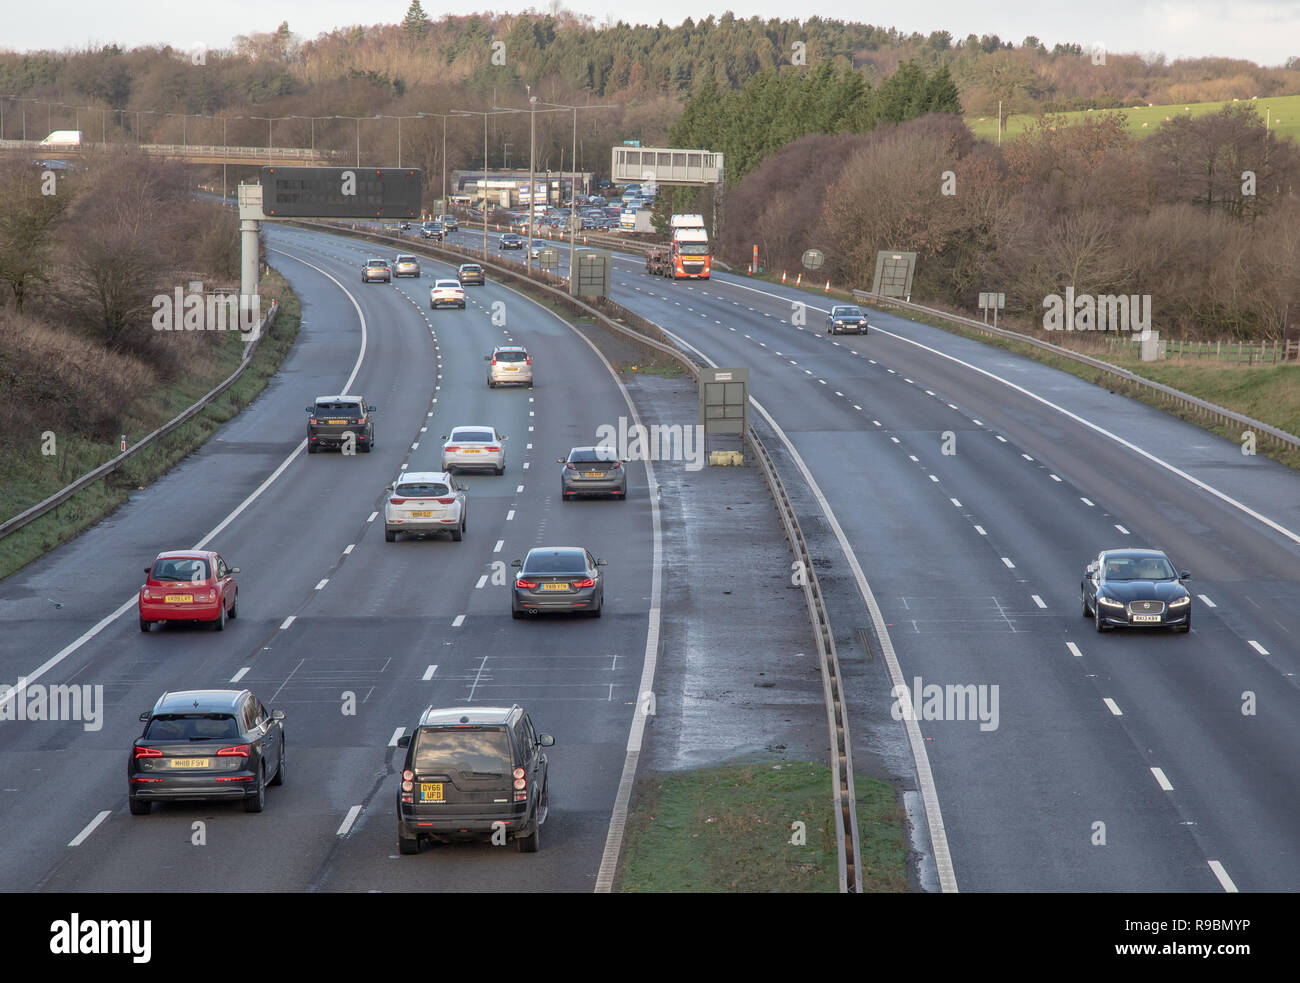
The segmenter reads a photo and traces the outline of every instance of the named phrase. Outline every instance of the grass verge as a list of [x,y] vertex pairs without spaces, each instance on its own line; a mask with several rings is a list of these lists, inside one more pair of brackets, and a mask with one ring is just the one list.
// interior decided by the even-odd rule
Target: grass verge
[[[50,512],[0,540],[0,580],[72,538],[116,509],[134,491],[147,485],[199,447],[223,423],[245,408],[263,389],[292,346],[298,330],[301,311],[299,302],[280,275],[272,271],[259,287],[264,298],[278,300],[280,305],[274,324],[261,341],[251,362],[238,381],[190,420],[126,462],[122,468],[87,487]],[[6,464],[6,503],[8,514],[19,513],[115,455],[121,449],[64,438],[58,467],[50,467],[51,458],[41,456],[38,450]],[[238,333],[231,332],[227,343],[211,361],[207,372],[145,394],[123,409],[123,428],[132,435],[143,436],[194,403],[234,371],[243,355]]]
[[[755,762],[656,776],[639,781],[635,804],[629,816],[620,891],[627,893],[836,893],[837,869],[830,768],[812,762]],[[855,779],[864,892],[908,892],[905,822],[891,785],[858,775]],[[795,822],[804,822],[805,843],[795,845]]]

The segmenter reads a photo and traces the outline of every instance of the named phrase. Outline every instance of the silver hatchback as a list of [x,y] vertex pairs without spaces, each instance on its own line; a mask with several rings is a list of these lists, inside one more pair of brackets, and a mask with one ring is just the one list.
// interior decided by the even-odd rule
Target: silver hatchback
[[490,364],[487,374],[487,383],[491,389],[499,385],[526,385],[532,388],[533,382],[532,359],[524,348],[516,346],[496,347],[492,354],[484,357]]

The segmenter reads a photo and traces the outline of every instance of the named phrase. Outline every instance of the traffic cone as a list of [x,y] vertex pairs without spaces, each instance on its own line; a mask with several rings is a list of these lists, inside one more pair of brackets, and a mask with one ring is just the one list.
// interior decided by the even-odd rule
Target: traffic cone
[[783,270],[783,272],[781,282],[784,284],[786,281],[786,275],[787,275],[785,270]]
[[801,285],[802,273],[800,272],[797,276],[796,285],[797,287]]
[[752,275],[753,270],[752,267],[752,262],[751,264],[747,264],[747,275]]
[[824,293],[828,293],[830,284],[828,279],[826,282],[826,284],[824,289]]

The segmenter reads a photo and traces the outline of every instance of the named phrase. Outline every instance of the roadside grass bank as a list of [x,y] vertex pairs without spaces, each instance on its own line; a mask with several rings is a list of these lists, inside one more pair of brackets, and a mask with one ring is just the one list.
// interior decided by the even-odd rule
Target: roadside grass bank
[[[260,394],[291,348],[299,327],[301,307],[284,278],[272,270],[259,286],[266,308],[272,299],[279,301],[277,316],[240,379],[192,419],[162,437],[111,474],[79,491],[71,499],[0,541],[0,580],[68,540],[115,510],[134,491],[144,487],[202,445],[207,438]],[[43,455],[39,444],[0,459],[0,488],[4,489],[3,509],[6,517],[20,513],[121,452],[120,444],[107,445],[70,434],[56,434],[56,455]],[[232,373],[242,359],[243,345],[238,332],[229,332],[183,380],[145,392],[120,410],[121,432],[127,435],[129,445],[182,412]]]
[[[641,778],[629,816],[619,890],[624,893],[835,893],[838,886],[833,802],[828,794],[832,770],[820,763],[787,761],[738,764]],[[907,843],[904,814],[891,785],[860,775],[855,777],[863,886],[865,892],[908,892]],[[802,845],[799,841],[797,823],[804,823]]]

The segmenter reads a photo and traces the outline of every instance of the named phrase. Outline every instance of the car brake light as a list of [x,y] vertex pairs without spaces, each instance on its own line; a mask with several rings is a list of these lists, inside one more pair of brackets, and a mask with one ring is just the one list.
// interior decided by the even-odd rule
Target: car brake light
[[134,753],[134,759],[144,758],[163,757],[163,751],[153,748],[136,746]]
[[531,365],[532,363],[531,356],[526,356],[526,364]]
[[609,470],[619,469],[621,466],[620,462],[615,461],[610,463]]
[[498,452],[501,450],[500,446],[489,445],[484,447],[484,450],[488,452]]
[[494,356],[491,361],[492,366],[498,365],[497,360]]
[[389,500],[391,504],[396,505],[400,505],[406,502],[406,498],[396,498],[394,497]]
[[309,424],[314,425],[318,424],[318,419],[314,417],[310,418],[309,419]]
[[594,586],[594,580],[591,578],[586,578],[572,582],[575,589],[589,588]]
[[573,470],[579,470],[578,466],[573,462],[566,462],[565,468]]
[[462,449],[456,445],[448,445],[444,447],[444,451],[451,452],[458,452]]
[[446,498],[439,498],[435,500],[441,504],[447,505],[452,504],[456,501],[454,497],[448,497]]
[[414,777],[413,771],[409,769],[403,770],[402,777],[403,781],[412,781]]
[[242,745],[232,746],[220,749],[215,756],[228,756],[249,757],[250,747],[247,743]]
[[537,582],[520,578],[515,581],[515,586],[524,589],[533,589],[537,587]]

